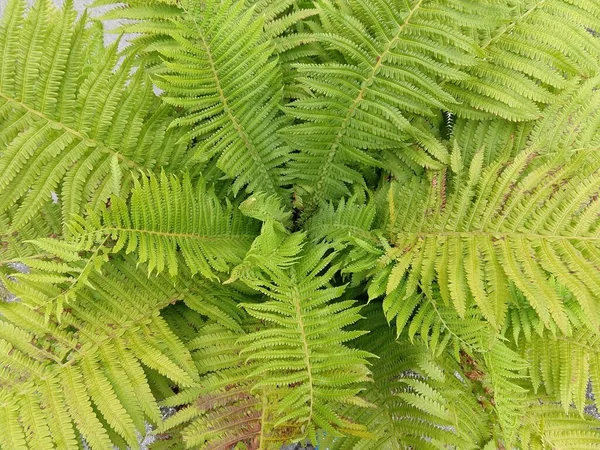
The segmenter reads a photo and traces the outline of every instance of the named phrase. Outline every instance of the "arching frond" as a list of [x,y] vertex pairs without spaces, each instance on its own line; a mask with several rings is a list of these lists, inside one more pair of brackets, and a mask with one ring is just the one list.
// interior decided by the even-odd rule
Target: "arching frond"
[[359,308],[353,307],[354,301],[331,302],[343,293],[343,287],[331,287],[330,280],[336,268],[326,269],[333,256],[326,254],[327,246],[320,246],[303,252],[300,260],[280,275],[272,279],[268,271],[261,279],[246,280],[249,284],[268,296],[270,300],[260,303],[246,303],[242,305],[250,315],[265,323],[265,327],[247,335],[241,341],[244,345],[242,353],[254,366],[252,373],[258,379],[253,390],[272,389],[276,399],[274,428],[286,429],[290,427],[296,431],[293,437],[299,439],[306,435],[314,442],[318,428],[336,435],[351,434],[364,435],[363,427],[345,418],[341,408],[346,404],[367,405],[356,396],[361,390],[359,383],[371,379],[366,365],[371,353],[349,349],[345,343],[363,334],[363,331],[349,331],[344,328],[360,320]]
[[[285,129],[286,139],[301,152],[295,156],[291,171],[296,181],[308,194],[311,206],[328,197],[337,197],[347,193],[346,183],[360,184],[363,180],[357,167],[364,165],[379,166],[377,150],[394,149],[402,153],[402,157],[427,167],[439,167],[448,161],[448,154],[440,142],[411,123],[405,113],[415,113],[430,116],[455,100],[439,86],[441,80],[467,77],[460,68],[474,63],[479,51],[478,45],[459,30],[460,21],[482,20],[478,11],[473,14],[462,11],[457,2],[417,1],[402,5],[376,0],[341,2],[337,8],[332,2],[324,1],[318,3],[323,29],[315,38],[342,54],[338,61],[329,61],[319,64],[296,64],[297,80],[307,92],[288,107],[289,114],[304,122]],[[442,33],[445,38],[432,45],[433,39]]]
[[[437,167],[448,162],[448,154],[432,134],[415,125],[412,116],[433,117],[442,109],[470,118],[501,118],[519,121],[537,119],[541,113],[540,106],[553,103],[556,92],[569,86],[569,79],[599,74],[600,42],[587,30],[599,28],[595,14],[600,6],[597,2],[566,2],[562,0],[535,2],[485,2],[467,7],[460,1],[416,0],[397,5],[381,0],[349,0],[342,2],[318,1],[322,29],[312,35],[325,46],[336,49],[340,57],[314,63],[299,63],[294,67],[298,73],[296,80],[309,94],[298,93],[299,98],[287,108],[292,116],[304,122],[286,129],[286,137],[292,146],[300,150],[291,167],[296,182],[309,197],[308,205],[348,194],[346,184],[360,184],[362,165],[381,166],[379,151],[389,154],[391,149],[400,155],[398,162],[407,161],[426,167]],[[569,52],[570,46],[578,46],[577,51]],[[568,40],[572,35],[577,44]]]
[[18,278],[18,282],[11,282],[8,287],[22,300],[10,303],[0,302],[0,349],[3,420],[13,424],[2,432],[2,446],[7,442],[19,443],[25,436],[27,444],[9,448],[79,448],[74,426],[93,449],[104,450],[112,447],[113,443],[138,448],[136,432],[145,430],[145,421],[160,422],[158,406],[148,384],[143,367],[151,367],[181,386],[192,385],[197,381],[197,373],[187,350],[159,315],[159,310],[182,296],[167,280],[147,279],[143,270],[132,269],[132,261],[122,261],[105,268],[102,275],[96,272],[90,274],[87,286],[79,290],[77,298],[63,311],[60,324],[52,317],[44,320],[44,305],[35,303],[29,294],[32,289],[51,289],[51,283],[40,281],[36,271]]
[[11,219],[11,229],[17,230],[32,219],[51,198],[52,193],[58,193],[65,220],[73,213],[80,213],[86,203],[96,209],[120,188],[118,174],[162,166],[176,168],[181,164],[185,147],[177,143],[177,134],[165,131],[170,119],[170,108],[159,105],[145,74],[141,70],[132,75],[130,59],[118,63],[117,45],[104,49],[101,35],[96,27],[86,28],[86,18],[77,19],[70,0],[58,11],[49,0],[40,0],[24,15],[24,0],[10,0],[0,26],[0,52],[3,56],[0,72],[0,211],[4,212],[18,204],[18,210]]
[[[284,443],[307,442],[333,450],[576,450],[600,448],[600,426],[586,417],[600,382],[600,0],[124,0],[95,0],[108,11],[100,21],[75,12],[74,1],[7,0],[0,24],[0,450],[141,449],[153,438],[152,449],[279,450]],[[128,33],[106,48],[103,19],[122,19],[114,31]]]
[[454,305],[461,314],[469,303],[475,303],[494,326],[500,327],[504,321],[509,282],[522,292],[546,325],[555,324],[566,334],[570,331],[569,319],[551,276],[575,294],[591,324],[598,324],[596,297],[598,278],[589,271],[596,258],[599,242],[596,218],[598,211],[596,176],[599,165],[596,150],[583,150],[569,155],[556,155],[543,162],[535,160],[535,153],[531,151],[521,153],[509,164],[499,162],[481,171],[481,156],[473,159],[468,174],[458,169],[447,197],[441,203],[438,192],[422,184],[425,193],[417,207],[420,212],[413,223],[398,215],[389,227],[394,247],[386,254],[396,262],[388,268],[390,275],[386,292],[394,290],[402,278],[407,274],[411,289],[428,280],[437,280],[443,298]]
[[488,352],[484,353],[482,359],[485,363],[486,381],[490,389],[499,427],[502,433],[502,440],[509,448],[516,440],[517,431],[520,427],[523,415],[527,413],[527,401],[528,389],[520,385],[528,379],[524,371],[527,367],[527,363],[514,351],[500,340],[496,340]]
[[588,79],[574,80],[561,94],[552,105],[545,109],[541,119],[536,122],[530,138],[531,145],[539,152],[559,152],[567,149],[596,148],[600,145],[599,136],[599,126],[600,120],[599,116],[600,94],[598,88],[600,84],[600,77],[596,76]]
[[411,295],[419,288],[428,294],[435,280],[445,304],[452,304],[462,316],[469,306],[475,304],[490,323],[499,330],[504,323],[512,285],[524,295],[547,327],[555,326],[568,335],[572,329],[560,293],[560,286],[566,287],[576,298],[584,312],[588,327],[595,330],[599,322],[597,298],[599,278],[593,268],[597,261],[600,241],[597,218],[599,205],[597,197],[598,185],[597,171],[600,166],[596,149],[582,150],[571,153],[553,154],[542,160],[531,150],[519,153],[512,161],[499,161],[482,170],[482,152],[474,157],[468,170],[461,168],[459,151],[453,153],[453,174],[434,174],[431,184],[416,179],[407,186],[391,185],[385,204],[387,219],[379,224],[390,241],[377,253],[377,232],[371,239],[373,249],[370,254],[363,248],[364,266],[377,266],[376,286],[370,289],[378,295],[391,293],[406,282],[406,296]]
[[149,43],[147,50],[160,53],[163,62],[155,72],[154,82],[163,91],[162,100],[182,109],[184,113],[171,124],[191,127],[184,138],[195,142],[198,157],[202,159],[218,158],[218,168],[235,179],[233,186],[234,193],[247,186],[250,191],[259,190],[270,194],[283,192],[281,187],[286,184],[282,166],[288,159],[289,150],[279,136],[278,131],[287,120],[279,111],[283,88],[276,60],[272,58],[273,46],[267,35],[263,33],[263,19],[255,15],[254,7],[248,7],[243,0],[208,1],[201,5],[193,1],[178,2],[178,6],[136,6],[116,10],[109,16],[145,20],[123,27],[124,31],[144,34],[141,43]]

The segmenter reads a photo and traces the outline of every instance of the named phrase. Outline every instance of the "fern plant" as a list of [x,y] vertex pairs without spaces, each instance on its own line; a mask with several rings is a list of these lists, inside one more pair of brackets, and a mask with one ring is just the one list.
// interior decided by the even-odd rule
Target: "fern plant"
[[[600,67],[600,0],[156,0],[96,1],[109,9],[102,18],[76,13],[70,0],[58,7],[50,0],[7,0],[0,27],[0,449],[140,449],[142,434],[154,449],[275,449],[286,443],[311,442],[332,449],[580,450],[600,447],[599,422],[587,414],[589,385],[598,399],[600,382]],[[131,33],[127,46],[104,46],[105,19],[122,19],[116,33]]]

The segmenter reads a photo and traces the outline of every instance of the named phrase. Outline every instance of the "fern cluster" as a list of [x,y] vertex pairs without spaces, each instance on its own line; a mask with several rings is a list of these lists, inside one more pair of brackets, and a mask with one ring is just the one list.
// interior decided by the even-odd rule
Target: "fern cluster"
[[[150,424],[154,449],[278,449],[284,443],[311,441],[333,450],[522,449],[600,449],[599,423],[586,414],[589,383],[598,399],[600,382],[600,39],[600,0],[156,0],[96,1],[112,8],[100,18],[76,14],[71,0],[58,7],[50,0],[7,0],[0,27],[0,450],[140,448],[140,437]],[[133,35],[126,46],[104,44],[103,20],[120,19],[118,32]]]

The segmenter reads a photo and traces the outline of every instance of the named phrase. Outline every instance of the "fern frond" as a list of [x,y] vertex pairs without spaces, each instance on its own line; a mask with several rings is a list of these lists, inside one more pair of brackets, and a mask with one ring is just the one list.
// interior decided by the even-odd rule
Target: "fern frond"
[[[252,383],[256,380],[251,374],[252,366],[244,363],[244,357],[239,354],[243,347],[238,341],[246,332],[240,329],[236,331],[228,330],[216,323],[208,323],[199,329],[196,337],[187,344],[194,356],[201,379],[200,386],[184,390],[164,400],[164,405],[181,407],[176,413],[164,421],[158,429],[163,437],[180,436],[187,448],[227,449],[233,446],[246,443],[252,448],[272,448],[267,444],[270,430],[265,412],[267,399],[262,391],[252,393]],[[250,328],[248,323],[243,328]]]
[[597,448],[600,444],[600,439],[597,432],[597,420],[590,417],[583,418],[572,415],[567,416],[560,406],[553,405],[549,400],[542,403],[533,400],[523,420],[524,426],[520,434],[520,448],[527,450],[540,450],[544,449],[557,450],[591,450]]
[[278,131],[287,120],[279,111],[283,88],[279,68],[272,57],[273,47],[267,35],[263,33],[263,20],[255,15],[254,9],[241,0],[210,1],[200,6],[194,1],[179,2],[178,7],[158,7],[140,6],[115,10],[110,17],[146,20],[122,27],[125,32],[143,33],[149,45],[147,50],[160,53],[163,63],[155,70],[154,82],[163,91],[162,100],[183,109],[183,114],[172,122],[172,126],[192,127],[185,134],[186,140],[195,142],[197,158],[204,159],[218,157],[217,166],[228,175],[235,178],[232,187],[235,194],[246,185],[249,191],[262,191],[269,194],[282,193],[282,186],[286,184],[282,166],[289,158],[289,150],[279,136]]
[[[595,149],[550,155],[542,160],[531,150],[519,153],[513,160],[497,162],[482,170],[482,152],[473,158],[468,171],[453,163],[454,174],[436,174],[430,184],[417,179],[403,187],[392,184],[386,204],[387,221],[381,224],[392,246],[383,245],[384,254],[378,262],[377,284],[387,283],[385,293],[392,293],[405,279],[408,296],[420,288],[429,293],[431,282],[436,281],[444,303],[453,305],[462,316],[468,306],[475,304],[494,327],[501,328],[505,320],[511,284],[524,295],[547,327],[555,326],[568,335],[572,329],[560,292],[560,286],[566,286],[580,304],[590,329],[596,329],[599,322],[597,299],[599,280],[592,267],[597,263],[599,238],[597,217],[599,205],[597,198],[599,161]],[[372,254],[367,261],[373,265],[378,259]],[[454,151],[453,160],[460,161],[460,153]],[[438,182],[440,176],[445,178],[443,185]],[[401,211],[414,211],[405,216]]]
[[568,149],[597,148],[600,144],[598,137],[598,107],[600,103],[600,94],[597,89],[600,84],[600,76],[595,76],[588,79],[584,78],[572,81],[551,106],[545,109],[541,119],[536,122],[530,138],[530,145],[534,146],[539,152],[559,152]]
[[368,440],[355,437],[333,438],[327,437],[320,445],[334,450],[407,449],[435,449],[450,446],[466,450],[479,448],[489,435],[489,417],[472,394],[475,389],[474,381],[465,376],[458,362],[445,356],[434,358],[426,347],[418,343],[414,345],[408,342],[405,334],[397,341],[394,329],[388,326],[378,306],[372,303],[363,310],[370,325],[371,333],[356,340],[354,344],[357,348],[371,352],[378,356],[372,367],[374,381],[362,395],[365,399],[377,405],[377,408],[360,408],[351,406],[345,414],[364,424],[372,435]]
[[[459,1],[415,0],[397,6],[378,0],[354,0],[332,3],[327,1],[317,2],[323,27],[311,36],[339,53],[322,61],[295,64],[297,75],[294,81],[311,94],[301,94],[287,109],[294,118],[304,122],[285,129],[286,139],[300,152],[290,167],[297,183],[308,198],[307,205],[349,194],[346,184],[362,184],[361,167],[367,165],[382,167],[381,151],[387,161],[392,151],[398,154],[397,162],[435,168],[448,163],[448,154],[435,136],[415,124],[413,116],[434,117],[443,109],[468,118],[501,118],[519,121],[540,118],[541,106],[553,103],[557,92],[569,86],[569,79],[597,75],[600,69],[596,63],[600,50],[597,39],[587,31],[600,26],[592,12],[598,12],[598,3],[565,2],[561,0],[516,3],[488,2],[467,8]],[[570,36],[576,36],[577,43],[566,44]],[[550,34],[547,29],[561,30]],[[579,48],[571,52],[572,44]]]
[[532,137],[535,122],[512,122],[498,118],[487,120],[471,120],[458,118],[453,126],[451,145],[460,149],[461,161],[456,163],[462,167],[468,167],[477,153],[482,152],[482,167],[486,167],[501,159],[507,159],[515,156],[521,151],[527,148]]
[[[159,315],[159,310],[181,296],[166,279],[147,280],[143,269],[133,269],[132,261],[123,261],[105,268],[103,275],[93,272],[88,279],[89,285],[80,289],[76,299],[63,312],[60,325],[53,317],[44,319],[44,310],[37,305],[23,302],[1,303],[0,340],[2,368],[0,375],[4,405],[10,413],[5,420],[16,420],[24,424],[29,448],[32,442],[52,442],[51,447],[78,448],[73,423],[93,449],[106,449],[119,440],[134,448],[138,445],[136,430],[143,432],[146,420],[155,423],[161,420],[158,407],[149,387],[142,364],[155,369],[182,386],[192,386],[197,380],[198,375],[187,350]],[[23,277],[9,287],[19,297],[23,297],[30,286],[41,288],[41,283]],[[18,441],[23,430],[4,428],[2,437]]]
[[541,154],[565,151],[567,149],[598,148],[598,109],[600,105],[600,96],[598,92],[599,78],[596,76],[590,79],[578,78],[569,81],[551,104],[544,109],[539,120],[532,122],[514,123],[498,118],[487,120],[473,120],[458,118],[452,128],[452,144],[460,149],[462,166],[469,166],[476,153],[483,152],[483,168],[498,160],[516,156],[519,152],[530,148]]
[[30,241],[39,238],[58,236],[62,233],[62,225],[60,220],[61,214],[59,206],[53,203],[47,203],[42,208],[38,216],[38,220],[32,221],[27,224],[22,226],[19,230],[12,231],[10,225],[17,208],[12,208],[8,211],[0,215],[0,272],[5,273],[15,266],[23,264],[25,259],[41,259],[47,255]]
[[516,439],[515,434],[518,430],[522,416],[526,413],[528,389],[520,385],[528,378],[524,371],[527,367],[527,363],[520,356],[498,339],[491,347],[489,351],[483,354],[487,376],[493,398],[493,405],[496,411],[499,425],[502,431],[503,439],[507,446],[512,445]]
[[96,210],[113,192],[116,183],[111,182],[116,167],[125,173],[170,164],[174,169],[181,161],[186,147],[177,143],[177,134],[165,130],[171,118],[168,106],[159,107],[143,70],[130,75],[132,61],[126,60],[118,64],[117,44],[104,50],[102,36],[94,32],[94,28],[85,28],[87,21],[85,16],[78,20],[70,0],[58,11],[49,0],[38,0],[24,17],[24,1],[10,0],[0,28],[0,52],[4,55],[0,83],[0,211],[4,212],[18,204],[18,210],[12,219],[11,228],[17,230],[32,219],[50,199],[53,192],[59,193],[64,219],[68,219],[72,213],[80,213],[86,203]]
[[598,368],[599,368],[600,344],[598,335],[584,329],[580,329],[571,336],[553,336],[546,332],[533,334],[530,338],[521,342],[518,348],[521,355],[528,363],[528,372],[536,393],[541,392],[561,403],[566,414],[570,411],[573,404],[581,416],[584,412],[584,408],[587,404],[587,386],[591,378],[593,387],[597,388],[600,384]]
[[486,322],[482,320],[479,311],[475,308],[470,308],[463,317],[459,316],[454,309],[440,304],[439,298],[423,298],[423,296],[415,295],[406,297],[404,289],[400,289],[386,296],[383,303],[383,310],[387,320],[395,323],[398,336],[404,331],[412,343],[417,336],[425,344],[434,355],[439,355],[446,351],[458,356],[460,349],[468,349],[472,351],[487,351],[492,341],[492,334]]
[[332,242],[341,242],[355,238],[360,238],[368,240],[372,240],[372,235],[366,231],[370,230],[374,224],[376,211],[375,205],[371,202],[364,204],[359,203],[357,198],[351,198],[348,200],[343,199],[338,203],[337,207],[332,203],[322,206],[318,213],[307,222],[307,228],[309,233],[309,237],[317,241],[324,240]]
[[305,434],[314,442],[316,430],[321,429],[336,435],[364,433],[362,427],[347,420],[340,413],[340,408],[344,403],[365,404],[356,395],[362,390],[358,383],[371,379],[366,365],[371,353],[349,349],[345,343],[365,333],[362,331],[345,331],[345,327],[359,321],[359,308],[353,307],[354,301],[330,302],[343,293],[343,287],[331,287],[329,283],[334,269],[326,269],[333,255],[326,255],[327,246],[319,246],[304,252],[298,262],[276,277],[271,278],[268,270],[262,279],[245,281],[272,299],[262,303],[242,304],[250,315],[264,322],[265,327],[242,338],[244,346],[242,353],[254,366],[252,374],[258,378],[253,390],[273,389],[276,400],[276,417],[275,428],[292,428],[297,430],[294,438],[299,439]]
[[450,80],[444,88],[459,101],[451,109],[460,116],[470,118],[487,118],[498,116],[512,120],[530,120],[540,117],[540,104],[553,104],[553,94],[568,86],[569,80],[580,76],[587,78],[599,74],[600,42],[588,31],[600,28],[600,3],[596,0],[580,1],[551,0],[547,1],[519,1],[509,4],[510,9],[504,13],[503,21],[494,28],[483,30],[480,44],[483,54],[476,65],[464,69],[471,76],[465,79]]
[[110,251],[118,252],[124,249],[126,253],[137,251],[139,262],[146,262],[149,272],[155,271],[159,273],[166,269],[173,277],[178,271],[178,250],[192,274],[199,273],[209,278],[216,278],[215,272],[229,272],[229,265],[241,261],[257,232],[257,222],[244,216],[230,205],[222,206],[215,194],[201,181],[195,189],[188,175],[181,181],[173,175],[168,176],[163,172],[160,177],[150,176],[135,181],[129,204],[117,196],[112,198],[110,206],[103,208],[101,215],[93,213],[86,217],[76,217],[71,227],[71,232],[82,247],[89,248],[110,238],[115,242]]
[[[478,50],[477,43],[461,33],[454,21],[460,11],[451,11],[458,5],[432,1],[408,2],[405,6],[377,0],[342,2],[338,8],[326,0],[318,3],[323,29],[315,38],[344,57],[319,64],[296,64],[297,82],[309,92],[292,103],[288,109],[290,115],[304,122],[284,130],[289,143],[300,151],[290,168],[297,182],[309,195],[309,207],[326,198],[335,198],[348,193],[346,183],[362,184],[362,177],[358,168],[362,165],[380,166],[377,150],[392,149],[402,152],[404,158],[411,160],[422,166],[439,168],[448,161],[448,154],[439,141],[411,124],[406,113],[418,113],[432,117],[434,109],[443,109],[445,104],[453,103],[454,99],[439,86],[440,80],[466,77],[460,67],[474,63]],[[444,33],[443,41],[437,39],[434,49],[430,44],[439,33]],[[477,20],[476,15],[469,14],[469,19]]]

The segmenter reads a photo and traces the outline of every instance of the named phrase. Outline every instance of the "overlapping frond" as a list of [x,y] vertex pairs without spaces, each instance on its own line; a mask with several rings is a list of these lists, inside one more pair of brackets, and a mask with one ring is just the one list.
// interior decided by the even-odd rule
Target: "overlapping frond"
[[170,0],[127,0],[103,17],[125,19],[116,31],[136,33],[121,53],[119,42],[105,49],[102,23],[75,14],[71,0],[58,9],[50,0],[8,0],[0,26],[0,449],[144,449],[138,438],[152,427],[157,449],[279,449],[283,442],[309,441],[336,450],[502,449],[551,450],[598,448],[600,427],[586,418],[588,386],[600,386],[600,152],[600,0]]
[[258,232],[258,222],[244,216],[229,204],[224,206],[210,189],[200,181],[195,189],[187,175],[181,181],[173,175],[167,176],[164,172],[159,176],[142,177],[141,181],[135,180],[129,203],[119,197],[112,198],[110,205],[102,209],[101,213],[76,218],[71,227],[71,231],[79,245],[89,249],[105,243],[110,239],[112,243],[111,252],[124,250],[126,254],[136,250],[139,262],[147,262],[148,270],[160,272],[166,269],[174,276],[178,270],[178,253],[182,256],[188,269],[193,273],[199,273],[210,278],[216,277],[215,272],[228,272],[230,265],[240,262]]
[[286,140],[301,152],[295,156],[291,171],[296,183],[308,193],[312,203],[348,193],[346,183],[361,184],[360,165],[379,166],[377,150],[397,149],[404,158],[428,167],[439,167],[448,161],[448,154],[440,142],[411,123],[406,113],[415,113],[430,116],[455,100],[440,87],[441,80],[466,77],[460,68],[474,63],[479,50],[475,41],[469,39],[459,28],[461,21],[485,21],[477,10],[474,14],[463,12],[456,2],[418,1],[402,5],[376,0],[341,2],[338,7],[326,0],[318,3],[323,29],[315,38],[341,54],[340,59],[317,64],[298,63],[295,67],[298,73],[297,80],[309,93],[293,102],[288,109],[290,114],[303,122],[285,130]]
[[597,430],[597,420],[591,417],[580,418],[575,414],[566,415],[560,406],[554,405],[549,401],[541,403],[532,399],[526,414],[523,418],[524,426],[519,437],[519,448],[526,450],[540,450],[544,449],[559,450],[591,450],[599,447],[600,441]]
[[[599,161],[596,149],[586,149],[540,157],[532,150],[522,151],[512,160],[499,160],[482,170],[482,151],[475,156],[467,169],[462,169],[460,152],[454,149],[452,169],[456,172],[434,174],[429,183],[415,178],[411,183],[401,186],[392,183],[382,207],[387,218],[379,223],[381,230],[372,235],[370,253],[363,244],[361,251],[365,260],[363,266],[377,267],[372,289],[378,295],[391,293],[404,283],[407,297],[421,289],[431,296],[431,283],[436,282],[442,299],[463,315],[469,306],[475,304],[487,320],[498,329],[502,327],[513,287],[524,295],[547,327],[557,327],[566,334],[571,333],[571,325],[560,291],[564,286],[575,296],[585,314],[588,327],[596,329],[599,322],[597,296],[600,281],[594,268],[597,263],[600,240],[597,217],[600,205],[597,198]],[[386,235],[389,244],[378,242],[378,236]]]
[[466,450],[481,448],[489,433],[489,417],[471,393],[476,389],[475,382],[467,377],[458,361],[448,357],[434,358],[426,347],[419,343],[411,344],[404,340],[398,341],[393,328],[389,328],[378,306],[372,303],[364,310],[372,332],[360,338],[353,344],[358,348],[372,352],[378,356],[372,367],[374,383],[367,385],[363,396],[378,407],[365,409],[351,406],[346,414],[355,417],[365,425],[371,434],[369,439],[354,437],[327,439],[320,444],[324,447],[337,450],[364,449],[435,449],[450,446]]
[[526,386],[522,386],[528,379],[525,369],[527,368],[527,362],[517,353],[498,339],[492,344],[490,349],[480,358],[484,362],[483,369],[488,373],[485,373],[485,380],[497,418],[497,426],[503,435],[501,441],[505,443],[508,448],[513,445],[516,440],[516,435],[521,425],[523,415],[527,413],[528,404],[527,400],[528,390]]
[[273,448],[269,444],[270,432],[268,419],[273,419],[266,415],[266,410],[272,406],[263,390],[252,391],[252,385],[255,380],[251,375],[252,365],[246,364],[240,352],[243,347],[238,341],[246,333],[241,329],[237,331],[228,330],[216,323],[207,323],[198,330],[195,337],[187,344],[195,360],[201,382],[199,386],[183,390],[163,401],[163,405],[180,408],[175,414],[164,421],[158,429],[160,439],[166,439],[177,442],[178,436],[187,448],[228,449],[236,445],[245,445],[249,448]]
[[581,76],[586,78],[600,74],[600,42],[591,31],[600,29],[600,3],[596,0],[521,0],[514,2],[504,2],[509,7],[503,14],[502,20],[496,27],[478,31],[482,53],[477,64],[464,69],[471,76],[463,79],[449,80],[444,88],[457,99],[457,104],[450,109],[463,117],[474,118],[489,118],[498,116],[512,120],[526,120],[537,119],[540,115],[540,106],[554,103],[554,94],[569,86],[569,80]]
[[[522,152],[510,163],[498,162],[481,172],[481,155],[474,158],[468,172],[455,166],[456,174],[448,191],[440,196],[440,188],[432,189],[422,183],[422,196],[416,207],[419,212],[413,220],[395,214],[389,228],[393,248],[386,252],[394,264],[387,266],[390,274],[386,292],[392,292],[406,274],[410,288],[437,280],[441,294],[446,302],[451,302],[462,315],[468,304],[475,303],[493,326],[501,327],[505,318],[510,285],[521,291],[547,326],[554,324],[568,335],[571,327],[557,286],[563,285],[576,295],[593,328],[599,323],[596,297],[598,278],[592,268],[597,258],[599,240],[597,216],[599,206],[597,198],[599,162],[594,149],[552,156],[545,160],[537,160],[534,151]],[[405,188],[398,191],[407,194]]]
[[531,144],[540,152],[560,152],[566,149],[595,148],[599,147],[599,116],[600,94],[598,88],[600,84],[600,76],[596,76],[589,78],[583,78],[579,80],[573,80],[552,105],[545,109],[541,119],[535,122],[530,138]]
[[18,263],[22,263],[25,258],[39,258],[44,256],[44,252],[40,252],[40,249],[33,244],[31,240],[42,237],[47,237],[58,236],[62,230],[62,225],[60,220],[61,214],[59,205],[51,203],[44,204],[38,214],[37,220],[30,222],[20,227],[19,230],[11,230],[10,224],[16,212],[17,208],[12,208],[5,213],[0,213],[0,272],[14,264]]
[[299,98],[287,109],[293,117],[304,122],[286,129],[285,134],[290,145],[300,150],[291,167],[291,173],[310,204],[324,199],[349,194],[346,185],[362,183],[361,165],[381,166],[380,150],[385,155],[392,151],[398,154],[397,162],[408,161],[427,167],[437,167],[448,162],[448,154],[435,136],[416,124],[412,117],[435,117],[442,110],[477,119],[499,117],[515,121],[532,120],[540,117],[543,106],[553,103],[556,93],[569,86],[570,80],[599,74],[600,42],[588,31],[599,28],[597,16],[598,2],[571,2],[560,0],[533,2],[485,2],[467,7],[460,1],[416,0],[399,5],[379,0],[349,0],[342,2],[317,1],[322,27],[310,36],[340,54],[321,61],[295,64],[296,82],[311,94],[298,93]]
[[286,184],[282,166],[288,159],[289,150],[277,132],[287,120],[279,111],[283,88],[280,71],[273,53],[273,46],[267,34],[263,33],[263,19],[242,0],[208,1],[202,4],[192,1],[179,2],[178,6],[135,6],[116,10],[109,16],[145,20],[123,27],[125,31],[144,34],[140,45],[132,44],[137,51],[143,43],[149,43],[147,50],[159,53],[163,61],[155,71],[154,83],[165,92],[160,97],[166,102],[182,109],[182,115],[171,123],[191,128],[184,137],[194,142],[198,158],[207,159],[218,157],[217,166],[230,177],[236,177],[233,186],[234,193],[246,186],[251,190],[260,190],[270,194],[282,192],[282,186]]
[[177,168],[181,163],[186,146],[177,143],[177,133],[165,131],[170,119],[169,107],[160,105],[143,70],[131,75],[131,61],[127,60],[118,63],[117,45],[104,49],[102,35],[96,26],[86,28],[87,18],[77,18],[70,0],[58,11],[49,0],[40,0],[25,14],[25,1],[9,0],[0,29],[0,52],[3,56],[0,72],[0,211],[4,212],[16,205],[18,210],[11,219],[11,229],[17,230],[33,218],[54,193],[58,193],[65,220],[73,213],[80,213],[86,203],[97,209],[111,194],[120,189],[119,173],[162,166]]
[[105,268],[102,275],[93,271],[88,278],[88,286],[79,290],[77,299],[64,310],[59,324],[53,317],[45,320],[44,305],[37,304],[29,292],[52,289],[49,280],[40,281],[37,269],[9,283],[9,287],[21,301],[0,304],[0,357],[2,361],[0,375],[4,423],[12,426],[3,428],[0,439],[3,448],[79,448],[79,434],[85,439],[92,449],[104,450],[113,446],[139,448],[136,430],[143,433],[146,421],[160,422],[160,413],[144,372],[144,366],[154,369],[181,386],[192,385],[197,381],[197,373],[187,350],[159,315],[159,310],[182,296],[166,280],[147,279],[143,270],[132,269],[132,261],[122,261]]
[[584,329],[580,329],[571,336],[552,336],[548,332],[536,333],[529,338],[521,342],[518,349],[523,358],[527,360],[529,376],[536,392],[541,391],[556,401],[560,401],[567,414],[573,404],[581,416],[588,402],[586,397],[588,382],[592,380],[592,385],[595,389],[600,386],[599,369],[600,344],[598,335]]

